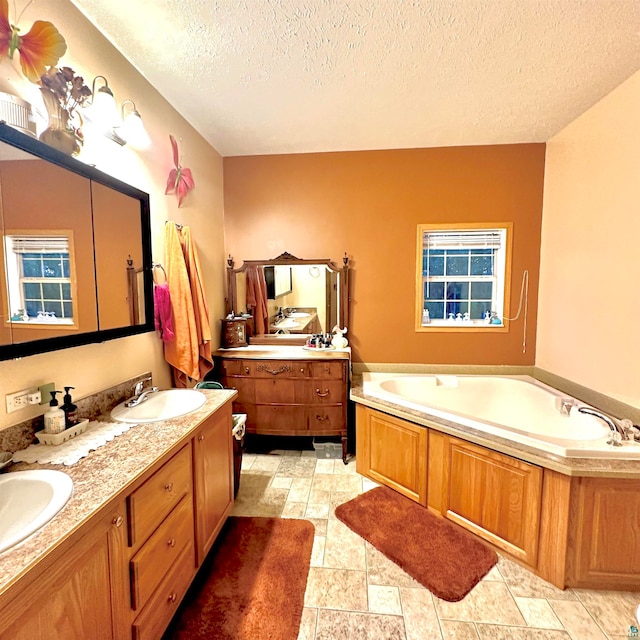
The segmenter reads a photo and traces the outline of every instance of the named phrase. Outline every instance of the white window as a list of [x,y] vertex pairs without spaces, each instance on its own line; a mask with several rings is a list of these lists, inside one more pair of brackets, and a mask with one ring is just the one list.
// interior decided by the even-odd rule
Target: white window
[[72,291],[71,264],[69,237],[61,235],[6,235],[5,240],[5,254],[7,258],[7,282],[11,322],[27,323],[74,324],[74,308]]
[[495,330],[506,325],[504,317],[508,299],[508,274],[509,269],[511,225],[507,223],[492,225],[418,225],[418,245],[416,325],[417,330],[439,328],[460,329],[477,328]]

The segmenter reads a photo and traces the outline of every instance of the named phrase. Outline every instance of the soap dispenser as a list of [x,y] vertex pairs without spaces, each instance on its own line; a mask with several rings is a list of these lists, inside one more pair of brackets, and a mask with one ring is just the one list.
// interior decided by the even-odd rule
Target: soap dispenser
[[51,400],[49,404],[49,410],[44,415],[44,429],[45,433],[52,434],[60,433],[65,430],[65,413],[59,408],[56,396],[57,393],[62,393],[56,390],[54,391],[50,391],[51,396]]
[[75,388],[71,386],[64,386],[65,394],[63,400],[63,404],[61,408],[65,415],[65,428],[69,428],[77,423],[77,405],[72,402],[72,398],[70,394],[70,390]]

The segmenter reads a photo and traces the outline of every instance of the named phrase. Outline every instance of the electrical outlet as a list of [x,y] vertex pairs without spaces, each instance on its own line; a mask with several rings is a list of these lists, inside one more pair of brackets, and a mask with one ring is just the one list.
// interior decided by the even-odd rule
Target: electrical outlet
[[23,391],[15,392],[11,394],[6,394],[6,403],[7,413],[11,413],[19,410],[28,406],[27,396],[29,391],[24,389]]

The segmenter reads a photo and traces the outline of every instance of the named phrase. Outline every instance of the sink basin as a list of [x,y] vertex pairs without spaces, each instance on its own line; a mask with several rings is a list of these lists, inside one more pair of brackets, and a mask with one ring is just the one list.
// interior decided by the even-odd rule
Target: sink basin
[[111,412],[111,417],[117,421],[131,423],[145,423],[165,420],[185,415],[201,407],[206,402],[206,396],[200,391],[193,389],[170,389],[152,393],[141,403],[133,407],[126,407],[124,402],[116,406]]
[[287,317],[292,318],[306,318],[310,316],[310,314],[305,312],[291,312],[293,313],[289,313]]
[[292,318],[286,318],[279,321],[273,326],[280,329],[288,329],[292,328],[294,329],[299,328],[302,326],[299,322]]
[[10,548],[39,529],[56,515],[68,501],[72,493],[73,481],[66,473],[54,470],[27,470],[3,474],[0,478],[0,552]]

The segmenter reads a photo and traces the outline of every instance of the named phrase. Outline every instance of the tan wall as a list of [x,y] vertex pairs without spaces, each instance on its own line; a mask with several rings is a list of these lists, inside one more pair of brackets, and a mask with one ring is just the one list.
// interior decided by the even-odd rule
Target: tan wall
[[640,342],[638,338],[640,257],[640,179],[640,71],[549,141],[547,148],[543,217],[541,272],[536,366],[640,408]]
[[[83,75],[88,83],[97,75],[106,75],[119,104],[128,97],[134,100],[152,140],[152,148],[143,152],[119,147],[108,141],[95,146],[88,140],[83,154],[87,161],[95,161],[99,168],[149,193],[151,202],[153,259],[160,262],[164,261],[163,237],[164,221],[171,220],[190,225],[199,250],[214,332],[214,347],[219,345],[219,320],[224,314],[224,275],[222,159],[158,93],[105,39],[78,11],[69,0],[41,0],[26,11],[19,26],[26,31],[34,20],[51,20],[66,39],[69,49],[62,62]],[[0,428],[23,420],[39,412],[39,408],[30,408],[7,415],[5,411],[4,394],[51,381],[59,388],[63,385],[73,385],[79,398],[150,369],[160,386],[168,386],[171,380],[162,355],[161,344],[153,333],[123,339],[34,356],[15,361],[0,362]],[[170,133],[178,139],[183,163],[193,171],[196,187],[179,210],[175,196],[164,196],[167,176],[173,165],[169,137]],[[22,82],[6,59],[0,66],[0,89],[20,95],[35,104],[39,99],[36,87]]]
[[[348,334],[356,361],[381,362],[533,365],[535,349],[535,330],[545,147],[541,144],[518,145],[224,158],[225,220],[227,247],[239,267],[243,259],[268,259],[287,251],[302,258],[330,258],[340,264],[345,251],[352,257],[353,277],[352,317]],[[510,333],[416,333],[414,328],[416,231],[418,223],[475,222],[514,222],[513,275],[510,315],[516,313],[523,269],[530,271],[530,295],[526,353],[522,354],[523,320],[512,323]]]

